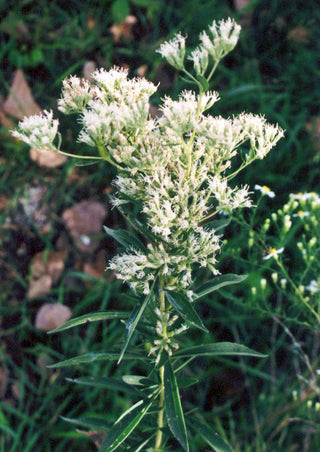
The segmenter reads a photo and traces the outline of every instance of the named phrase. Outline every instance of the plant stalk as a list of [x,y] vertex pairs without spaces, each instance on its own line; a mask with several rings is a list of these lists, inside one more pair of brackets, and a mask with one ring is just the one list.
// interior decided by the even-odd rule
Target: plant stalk
[[[159,405],[158,403],[159,410],[157,418],[157,426],[158,428],[155,440],[155,447],[154,445],[155,450],[160,450],[162,442],[163,434],[162,430],[164,426],[164,398],[165,394],[164,379],[164,367],[163,365],[159,368],[160,386]],[[166,308],[165,299],[165,292],[163,288],[163,282],[164,281],[160,280],[159,285],[160,286],[159,291],[160,310],[162,315],[163,320],[162,329],[163,335],[163,339],[166,340],[167,338],[167,327],[165,319]]]

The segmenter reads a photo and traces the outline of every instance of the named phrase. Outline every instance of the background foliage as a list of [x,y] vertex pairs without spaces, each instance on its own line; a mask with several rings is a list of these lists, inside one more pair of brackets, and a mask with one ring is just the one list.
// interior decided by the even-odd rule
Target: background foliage
[[[203,376],[195,391],[185,390],[182,395],[185,408],[196,403],[205,413],[208,422],[239,451],[316,451],[320,449],[318,376],[320,339],[318,324],[293,297],[273,283],[271,273],[280,272],[273,261],[263,261],[264,245],[273,246],[280,232],[274,227],[268,231],[264,241],[259,241],[259,234],[266,219],[286,203],[290,193],[319,191],[319,71],[318,67],[320,10],[312,0],[279,1],[252,1],[242,10],[237,9],[238,2],[203,0],[161,2],[156,0],[74,1],[9,1],[0,1],[1,26],[0,73],[2,99],[8,96],[14,71],[22,69],[36,102],[43,108],[55,110],[62,79],[73,72],[81,76],[85,62],[92,61],[98,66],[126,65],[134,76],[144,71],[147,78],[160,83],[160,88],[174,96],[186,86],[154,51],[164,39],[178,31],[188,34],[190,46],[195,44],[199,32],[215,19],[232,16],[242,23],[243,29],[237,48],[221,65],[216,75],[214,88],[222,94],[215,113],[227,116],[244,110],[265,114],[269,122],[278,122],[286,131],[286,137],[266,159],[254,165],[238,178],[237,183],[266,184],[277,194],[274,199],[254,197],[259,206],[252,219],[247,213],[225,231],[226,242],[220,271],[250,274],[247,282],[230,290],[222,289],[207,297],[201,308],[212,340],[228,340],[241,342],[270,356],[267,360],[195,360],[189,377]],[[106,207],[112,174],[103,166],[75,167],[71,160],[55,170],[40,167],[30,159],[25,146],[12,140],[7,133],[9,116],[1,108],[2,134],[0,182],[0,221],[2,226],[0,260],[1,281],[0,318],[0,452],[30,451],[97,450],[93,440],[63,421],[60,417],[90,416],[96,413],[111,421],[130,406],[130,398],[120,392],[99,390],[73,385],[64,378],[117,374],[116,365],[106,362],[80,366],[75,370],[48,370],[46,364],[83,352],[100,350],[122,339],[123,328],[119,323],[87,325],[60,335],[48,336],[36,327],[35,318],[44,302],[62,303],[71,309],[73,316],[107,308],[130,310],[134,304],[124,287],[103,271],[106,260],[114,254],[117,245],[99,232],[95,236],[98,246],[92,250],[79,249],[62,213],[83,201],[97,201]],[[41,251],[44,267],[48,254],[61,250],[66,251],[63,271],[46,294],[30,296],[34,257]],[[299,228],[287,239],[283,263],[297,282],[304,264],[297,257],[295,246],[302,232]],[[121,220],[114,211],[106,209],[105,224],[111,227],[121,225]],[[66,120],[63,127],[70,138],[67,151],[72,153],[76,131]],[[210,339],[191,331],[190,346]],[[129,13],[137,19],[131,27],[120,26]],[[207,450],[196,435],[193,446],[195,452]],[[139,368],[125,368],[131,364],[121,363],[121,373],[139,372]],[[46,228],[35,214],[45,207]],[[36,203],[34,194],[39,187],[44,191],[40,202]],[[246,224],[254,227],[254,246],[250,248],[250,228]]]

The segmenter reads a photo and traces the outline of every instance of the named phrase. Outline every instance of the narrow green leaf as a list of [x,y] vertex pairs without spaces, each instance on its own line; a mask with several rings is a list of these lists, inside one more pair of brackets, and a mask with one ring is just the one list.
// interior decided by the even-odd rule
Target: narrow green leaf
[[153,402],[153,400],[146,402],[143,400],[141,400],[120,416],[120,417],[109,431],[106,439],[99,450],[99,452],[112,452],[118,448],[132,432],[137,426],[150,408]]
[[197,75],[197,79],[201,86],[204,92],[208,91],[209,87],[209,84],[206,78],[201,75]]
[[171,365],[170,359],[168,358],[164,366],[164,378],[165,394],[164,398],[166,415],[170,429],[173,434],[183,447],[185,451],[189,452],[189,447],[186,428],[183,412],[180,399],[179,391],[175,375]]
[[150,437],[145,441],[139,445],[137,449],[134,450],[134,452],[139,452],[143,450],[143,449],[152,438],[155,435],[153,435]]
[[196,378],[190,377],[177,377],[177,384],[179,388],[186,388],[198,383],[200,381]]
[[203,437],[203,438],[212,448],[215,452],[234,452],[234,450],[214,431],[206,424],[197,420],[197,419],[193,417],[189,420],[188,425]]
[[128,384],[123,381],[114,378],[102,377],[80,377],[75,379],[67,378],[66,380],[73,383],[101,388],[116,390],[133,394],[137,394],[137,390],[133,388]]
[[153,385],[156,383],[155,382],[148,378],[142,376],[136,375],[124,375],[123,374],[122,379],[127,385],[140,386],[148,386]]
[[124,342],[118,362],[119,364],[123,357],[125,353],[133,334],[138,323],[141,317],[151,298],[153,291],[153,289],[156,279],[155,279],[150,290],[150,293],[141,301],[136,306],[132,312],[127,322],[126,327],[126,333]]
[[[119,352],[109,352],[105,353],[99,352],[92,352],[81,355],[47,366],[49,368],[59,368],[63,367],[72,366],[85,363],[91,363],[96,361],[109,360],[117,360],[119,357]],[[125,359],[146,359],[147,356],[136,353],[129,353],[125,355]]]
[[170,292],[166,292],[166,296],[168,300],[171,304],[179,313],[184,320],[188,323],[196,327],[205,332],[208,332],[207,328],[203,325],[202,321],[191,303],[187,298],[180,294],[174,294],[174,297]]
[[215,220],[211,222],[204,224],[205,227],[209,229],[214,229],[212,230],[218,231],[226,227],[230,224],[231,220],[231,218],[229,217],[225,219]]
[[247,275],[226,274],[224,275],[218,276],[207,282],[195,290],[194,300],[197,300],[202,297],[225,286],[233,284],[237,284],[243,281],[247,278]]
[[144,245],[134,234],[122,229],[116,229],[116,230],[103,226],[104,229],[107,234],[115,240],[126,248],[131,247],[132,247],[138,250],[145,251],[146,247]]
[[110,428],[110,423],[108,423],[103,419],[101,419],[93,417],[74,418],[69,418],[61,416],[60,417],[61,419],[67,422],[80,427],[88,428],[92,430],[101,430],[108,431]]
[[68,321],[62,325],[48,332],[50,334],[62,331],[83,324],[102,320],[117,319],[124,319],[128,317],[129,313],[117,311],[112,312],[99,312],[88,314],[83,315],[75,318]]
[[100,158],[98,161],[98,159],[86,160],[81,160],[81,156],[80,159],[77,159],[73,162],[74,166],[90,166],[96,164],[100,162]]
[[218,343],[206,344],[178,350],[174,355],[174,358],[206,356],[234,355],[250,356],[262,358],[266,357],[267,355],[257,352],[243,345],[235,343],[227,342],[220,342]]

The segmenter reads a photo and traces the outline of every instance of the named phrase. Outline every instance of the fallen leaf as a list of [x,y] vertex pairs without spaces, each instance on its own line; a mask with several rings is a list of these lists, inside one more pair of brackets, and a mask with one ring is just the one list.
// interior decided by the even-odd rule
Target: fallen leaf
[[33,222],[42,233],[49,232],[50,228],[52,210],[44,198],[48,188],[42,185],[37,185],[39,186],[26,187],[24,191],[24,195],[19,198],[18,204],[12,216],[12,221],[14,225],[25,226]]
[[146,73],[148,69],[148,66],[145,64],[141,65],[137,70],[137,73],[139,77],[145,77]]
[[320,150],[320,117],[313,117],[310,122],[309,121],[306,125],[306,129],[311,135],[312,143],[315,150],[318,151]]
[[77,429],[77,432],[81,433],[85,435],[92,440],[95,445],[98,448],[96,449],[100,449],[104,440],[106,439],[106,433],[97,431],[84,431]]
[[0,30],[8,34],[21,41],[29,42],[31,39],[31,35],[29,30],[25,23],[22,20],[21,16],[13,11],[11,11],[2,21],[0,25]]
[[82,71],[83,75],[84,78],[90,81],[93,79],[92,74],[96,69],[96,63],[93,61],[88,61],[84,63]]
[[36,254],[32,260],[31,269],[31,275],[33,279],[37,279],[44,275],[50,275],[53,283],[56,283],[59,279],[64,269],[66,256],[66,251],[53,251],[45,252],[43,251]]
[[3,398],[5,395],[7,390],[8,382],[8,376],[6,371],[4,367],[0,366],[0,398]]
[[52,150],[39,150],[34,148],[30,148],[30,156],[31,160],[38,164],[39,166],[49,168],[53,168],[58,167],[65,163],[67,159],[67,157]]
[[137,19],[136,17],[132,15],[128,15],[121,24],[115,24],[109,28],[109,30],[113,36],[115,42],[119,42],[120,41],[122,37],[124,37],[128,40],[132,40],[134,38],[133,31],[133,26],[137,23]]
[[104,250],[100,250],[94,257],[94,258],[93,262],[85,262],[83,269],[83,272],[88,275],[92,277],[100,280],[105,273],[106,263],[106,254]]
[[35,327],[40,330],[47,331],[58,327],[65,323],[71,317],[72,313],[69,307],[66,306],[59,303],[44,303],[38,311],[36,315],[35,323]]
[[5,210],[6,207],[8,203],[8,199],[3,195],[0,195],[0,212],[4,210]]
[[30,270],[31,276],[29,287],[27,294],[27,299],[32,299],[46,295],[50,292],[52,285],[58,281],[64,269],[66,256],[68,254],[64,251],[50,251],[47,253],[43,251],[36,254],[32,261]]
[[287,39],[290,41],[295,43],[306,44],[309,42],[309,35],[308,31],[305,27],[299,26],[292,29],[288,32]]
[[102,229],[102,225],[107,213],[105,206],[101,203],[96,201],[92,201],[83,201],[68,209],[63,212],[62,217],[66,227],[73,239],[78,249],[82,251],[92,252],[98,247],[99,242],[93,235],[100,233]]
[[19,69],[14,72],[13,81],[8,98],[6,100],[3,105],[3,111],[8,114],[16,118],[21,120],[24,116],[28,116],[41,113],[41,109],[34,99],[30,88],[25,78],[24,74],[22,70]]
[[244,8],[249,5],[252,0],[234,0],[234,7],[236,11],[242,10]]
[[44,275],[37,279],[31,279],[30,281],[29,288],[27,294],[27,298],[31,300],[32,299],[40,297],[46,295],[50,292],[52,285],[52,279],[50,275]]

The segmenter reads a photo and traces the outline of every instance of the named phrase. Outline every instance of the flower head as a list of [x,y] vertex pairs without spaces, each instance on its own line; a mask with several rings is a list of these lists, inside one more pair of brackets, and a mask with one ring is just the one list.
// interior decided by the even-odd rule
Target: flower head
[[276,248],[269,248],[268,250],[268,254],[263,257],[264,260],[268,260],[272,258],[276,258],[277,260],[277,256],[283,252],[284,251],[284,247],[281,247],[281,248],[277,250]]
[[58,120],[54,119],[52,111],[49,112],[45,110],[42,114],[25,117],[18,125],[18,129],[11,132],[13,136],[28,144],[30,146],[40,150],[56,150],[56,147],[53,143],[57,133],[59,124]]
[[204,31],[200,34],[200,38],[202,47],[204,47],[217,63],[220,60],[232,50],[236,45],[238,41],[241,28],[242,27],[230,18],[225,21],[223,20],[218,22],[214,21],[213,23],[209,28],[211,37]]
[[185,47],[185,42],[186,38],[179,33],[171,40],[163,43],[157,51],[159,53],[168,61],[168,63],[177,69],[184,69]]
[[268,187],[265,185],[261,186],[257,184],[254,187],[254,189],[260,191],[262,195],[265,195],[271,198],[273,198],[275,197],[275,193]]

